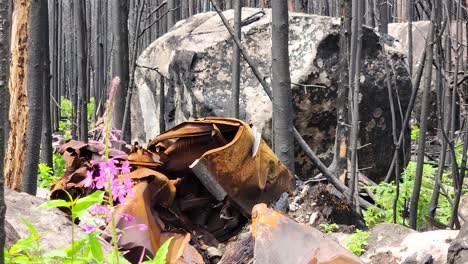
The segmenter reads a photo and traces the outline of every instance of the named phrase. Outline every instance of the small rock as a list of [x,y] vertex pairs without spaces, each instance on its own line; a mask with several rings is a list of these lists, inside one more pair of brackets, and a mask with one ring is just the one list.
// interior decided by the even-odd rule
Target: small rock
[[291,203],[289,206],[289,211],[293,212],[297,211],[298,207],[299,206],[295,203]]
[[461,228],[459,233],[458,235],[450,244],[447,255],[447,263],[449,264],[468,263],[468,223],[465,223]]
[[313,212],[315,213],[312,213],[308,222],[309,225],[314,226],[316,223],[316,221],[318,217],[318,213],[317,212]]

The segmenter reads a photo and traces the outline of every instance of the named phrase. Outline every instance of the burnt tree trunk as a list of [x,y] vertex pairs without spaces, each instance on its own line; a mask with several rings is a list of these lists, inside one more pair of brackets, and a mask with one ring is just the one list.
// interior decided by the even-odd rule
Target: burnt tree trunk
[[44,62],[49,60],[47,51],[45,50],[49,48],[48,43],[48,0],[34,0],[30,2],[30,7],[28,31],[28,68],[27,72],[28,76],[27,86],[28,110],[29,120],[27,124],[26,143],[24,165],[24,173],[22,185],[22,190],[30,194],[35,195],[37,190],[37,177],[42,129],[42,105],[43,89],[45,84],[44,75],[49,73],[49,64]]
[[[115,95],[113,108],[113,121],[112,123],[114,128],[122,129],[123,120],[125,108],[124,108],[126,95],[128,91],[129,67],[128,27],[127,24],[128,22],[128,0],[123,1],[111,1],[113,16],[112,26],[113,38],[112,71],[113,77],[120,77],[120,83]],[[126,134],[122,136],[125,141],[129,142],[130,138],[130,121],[126,119]],[[127,118],[131,118],[129,114]]]
[[[51,168],[53,167],[52,154],[53,156],[52,143],[52,130],[51,107],[51,75],[49,70],[50,68],[50,49],[49,44],[54,44],[49,37],[49,42],[45,43],[43,64],[44,68],[43,74],[42,103],[43,112],[42,133],[40,152],[40,160],[44,163]],[[48,26],[44,30],[43,34],[50,37]]]
[[86,142],[88,141],[88,133],[87,110],[87,64],[86,32],[86,21],[85,17],[86,7],[86,1],[81,0],[77,0],[74,4],[75,24],[75,28],[77,39],[76,38],[77,48],[77,64],[76,62],[77,68],[78,106],[79,134],[79,140]]
[[176,1],[174,0],[168,0],[167,3],[168,12],[167,17],[167,31],[169,31],[174,25],[176,21],[175,20],[175,15]]
[[[233,111],[232,115],[237,118],[239,118],[239,112],[240,78],[240,53],[239,48],[235,44],[233,40],[233,47],[232,70],[232,83],[231,87],[233,96],[232,101],[233,107]],[[235,34],[240,41],[241,39],[241,24],[242,0],[234,0],[234,26]]]
[[425,136],[427,129],[427,118],[430,105],[430,96],[429,98],[432,75],[433,54],[433,50],[434,28],[433,22],[434,18],[434,11],[432,11],[432,15],[431,26],[428,39],[426,43],[427,55],[427,59],[425,77],[425,85],[423,93],[422,106],[420,122],[420,126],[418,146],[417,161],[416,170],[415,181],[411,198],[410,203],[410,207],[409,222],[411,229],[416,229],[417,225],[417,219],[418,207],[420,192],[422,181],[423,166],[424,160],[425,143],[426,138]]
[[[9,96],[8,87],[8,82],[10,58],[10,18],[11,20],[9,11],[10,1],[8,0],[0,0],[0,54],[3,54],[0,60],[0,229],[0,248],[4,248],[5,242],[5,231],[4,227],[6,208],[4,196],[4,161],[6,145],[6,141],[8,136],[8,100]],[[0,260],[4,260],[4,253],[1,249],[0,256]]]
[[273,109],[273,137],[274,151],[278,157],[290,171],[294,173],[294,146],[293,123],[293,117],[292,96],[290,80],[289,61],[289,47],[288,45],[289,25],[287,3],[286,1],[272,1],[272,77]]
[[347,105],[349,89],[349,77],[348,73],[350,53],[349,52],[350,45],[349,34],[346,33],[351,31],[351,0],[342,0],[342,26],[340,34],[340,45],[339,63],[340,81],[337,94],[337,125],[335,141],[335,147],[334,158],[330,168],[340,179],[344,184],[347,177],[348,142],[349,144],[349,130],[348,126],[349,122],[348,116],[349,114],[349,110]]

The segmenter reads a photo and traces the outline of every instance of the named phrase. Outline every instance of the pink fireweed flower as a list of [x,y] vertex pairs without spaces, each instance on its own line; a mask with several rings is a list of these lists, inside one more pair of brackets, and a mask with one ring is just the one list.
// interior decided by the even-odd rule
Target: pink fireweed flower
[[90,225],[87,224],[83,225],[83,226],[85,230],[84,232],[87,234],[88,234],[94,231],[95,229],[96,228]]
[[132,183],[130,179],[126,178],[122,183],[119,179],[115,179],[112,181],[111,188],[112,194],[114,198],[114,200],[118,200],[121,203],[125,202],[124,201],[125,196],[134,194],[133,193],[131,187],[132,187]]
[[93,215],[106,215],[108,212],[108,208],[106,206],[99,204],[94,204],[89,208],[89,212]]
[[140,230],[144,231],[148,229],[148,226],[145,224],[138,224],[137,226]]
[[135,219],[135,217],[129,214],[124,214],[123,217],[127,222],[133,222]]
[[85,180],[84,181],[84,187],[91,188],[95,187],[94,186],[93,171],[87,171]]
[[107,161],[99,162],[98,164],[100,168],[99,172],[99,176],[95,178],[96,186],[97,189],[104,189],[107,184],[108,177],[111,182],[112,182],[114,178],[117,173],[117,168],[115,165],[115,161],[111,159],[110,160],[106,162]]
[[120,169],[121,169],[121,174],[126,174],[130,173],[130,165],[129,161],[127,161],[123,162],[123,163]]

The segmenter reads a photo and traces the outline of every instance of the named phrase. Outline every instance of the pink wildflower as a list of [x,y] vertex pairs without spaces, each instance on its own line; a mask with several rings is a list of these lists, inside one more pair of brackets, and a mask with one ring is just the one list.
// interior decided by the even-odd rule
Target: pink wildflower
[[85,180],[84,181],[84,187],[85,187],[93,188],[94,184],[93,173],[93,171],[87,171]]
[[129,161],[126,161],[122,164],[121,169],[121,174],[126,174],[130,173],[130,165]]
[[89,208],[89,212],[94,215],[102,215],[107,214],[108,210],[107,207],[104,206],[100,204],[94,204]]
[[83,226],[85,230],[84,232],[87,234],[88,234],[94,231],[95,229],[96,228],[90,225],[86,224]]
[[145,224],[138,224],[137,226],[140,230],[144,231],[148,229],[148,226]]
[[135,217],[129,214],[124,214],[123,216],[126,221],[129,222],[133,222],[135,219]]

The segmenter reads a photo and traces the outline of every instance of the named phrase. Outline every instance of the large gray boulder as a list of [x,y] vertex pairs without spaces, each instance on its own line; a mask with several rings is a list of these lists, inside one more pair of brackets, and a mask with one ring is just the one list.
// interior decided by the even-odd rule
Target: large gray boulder
[[[180,22],[169,32],[151,44],[139,57],[135,75],[136,93],[132,101],[132,137],[143,144],[159,133],[159,83],[160,73],[165,79],[165,121],[168,128],[187,119],[209,116],[230,116],[232,40],[216,13],[203,13]],[[340,21],[336,18],[291,13],[289,44],[291,79],[292,83],[310,86],[292,85],[295,115],[294,120],[296,126],[307,142],[326,164],[330,164],[333,156],[336,121],[336,101],[340,70],[338,65]],[[403,54],[393,49],[385,56],[376,33],[365,27],[363,38],[363,63],[361,72],[360,145],[365,146],[359,150],[359,163],[361,168],[367,168],[362,172],[374,180],[381,180],[385,175],[391,160],[393,145],[389,98],[385,82],[384,61],[389,62],[391,84],[394,98],[404,112],[409,100],[411,85]],[[240,118],[252,123],[261,130],[268,143],[271,138],[271,102],[245,62],[242,62],[241,85]],[[242,27],[242,43],[269,83],[271,76],[271,11],[267,9],[259,19]],[[296,173],[302,177],[312,176],[314,168],[305,155],[296,146]],[[246,18],[261,10],[245,8],[242,15]],[[223,12],[230,22],[233,18],[233,10]],[[396,113],[397,127],[401,126],[400,113]],[[409,137],[405,146],[409,147]]]
[[457,235],[459,231],[455,230],[439,230],[423,232],[418,232],[400,225],[392,224],[377,224],[371,231],[368,241],[368,247],[366,252],[361,257],[365,262],[370,264],[391,263],[413,263],[417,264],[424,263],[445,264],[447,259],[447,251],[451,242]]

